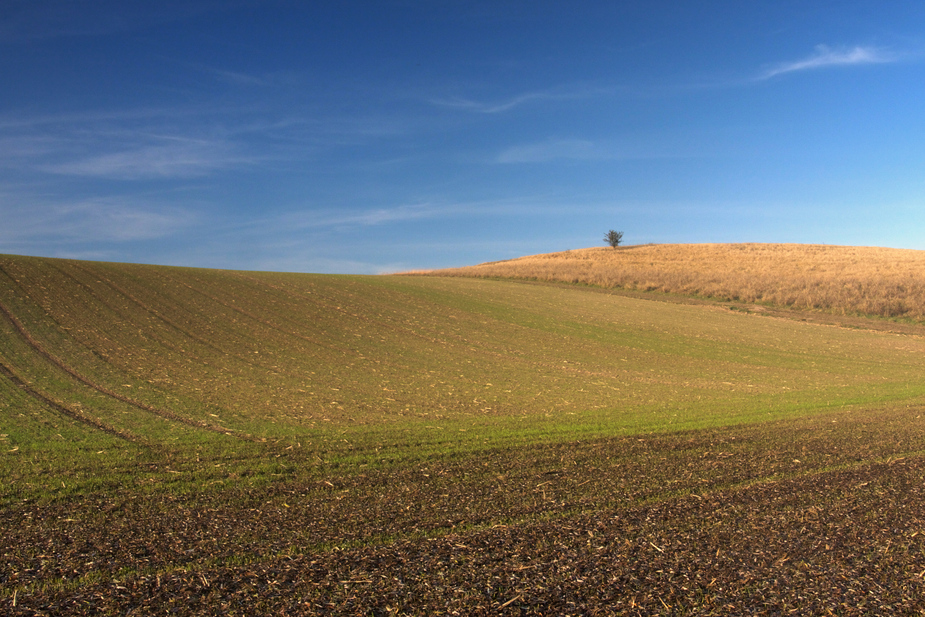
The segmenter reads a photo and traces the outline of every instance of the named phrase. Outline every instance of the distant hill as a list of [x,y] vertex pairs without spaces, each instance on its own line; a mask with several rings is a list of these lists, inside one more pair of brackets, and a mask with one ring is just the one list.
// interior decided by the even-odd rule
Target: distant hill
[[591,248],[536,255],[460,268],[432,271],[427,274],[446,276],[513,278],[587,284],[605,287],[693,295],[719,299],[825,311],[840,314],[860,314],[887,317],[925,318],[925,251],[887,248],[819,245],[742,243],[738,244],[673,244]]

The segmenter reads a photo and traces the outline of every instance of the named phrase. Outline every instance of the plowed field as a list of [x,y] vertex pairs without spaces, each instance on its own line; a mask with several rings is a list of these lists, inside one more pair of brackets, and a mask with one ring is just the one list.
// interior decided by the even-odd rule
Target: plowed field
[[573,288],[499,281],[418,277],[347,277],[210,271],[2,256],[0,279],[0,612],[13,615],[283,615],[539,615],[922,614],[925,610],[925,340],[917,325],[853,320],[825,325],[741,311],[711,303],[682,304]]

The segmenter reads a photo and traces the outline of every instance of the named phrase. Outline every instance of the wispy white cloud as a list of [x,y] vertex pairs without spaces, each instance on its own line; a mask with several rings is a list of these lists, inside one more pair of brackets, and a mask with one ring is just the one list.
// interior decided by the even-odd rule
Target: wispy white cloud
[[328,117],[287,113],[270,113],[260,107],[234,106],[223,107],[179,106],[175,108],[88,111],[65,114],[31,114],[23,112],[0,114],[0,167],[63,176],[126,180],[203,177],[222,170],[247,168],[307,157],[319,159],[323,152],[393,139],[408,133],[412,121],[388,116]]
[[309,210],[286,214],[274,221],[270,222],[271,225],[281,225],[288,229],[295,228],[308,229],[315,228],[361,226],[373,226],[405,221],[431,218],[439,215],[440,209],[424,202],[423,204],[403,205],[387,208],[383,208],[346,212],[340,212]]
[[202,124],[202,113],[191,110],[126,110],[115,112],[90,112],[58,115],[20,114],[0,116],[0,167],[47,174],[122,180],[200,177],[220,170],[252,164],[260,157],[246,153],[244,141],[227,129]]
[[577,160],[591,160],[609,158],[608,154],[592,141],[577,139],[553,139],[541,142],[510,147],[500,153],[496,159],[497,163],[535,163],[566,159]]
[[820,44],[810,56],[794,61],[777,64],[765,70],[757,79],[761,80],[788,73],[829,67],[880,64],[895,62],[901,57],[897,54],[881,48],[860,46],[849,48],[834,49]]
[[242,72],[208,67],[200,67],[200,69],[211,74],[219,80],[237,86],[243,86],[264,87],[268,85],[268,79],[262,76],[254,75]]
[[159,238],[171,235],[182,229],[189,228],[197,219],[196,215],[184,209],[162,205],[148,206],[129,204],[113,199],[86,202],[57,208],[57,216],[71,222],[69,227],[59,227],[59,232],[65,231],[84,240],[93,235],[113,241],[128,241]]
[[273,245],[277,250],[289,243],[292,251],[305,244],[306,234],[322,237],[340,236],[367,232],[370,228],[379,227],[398,230],[405,234],[417,223],[438,220],[446,222],[457,220],[488,219],[510,216],[531,215],[548,210],[553,212],[558,205],[547,205],[543,196],[536,195],[512,199],[499,199],[464,201],[437,201],[358,210],[353,209],[337,210],[316,208],[310,205],[302,209],[246,222],[220,224],[223,233],[246,236],[257,245]]
[[529,102],[540,100],[558,99],[563,97],[553,95],[547,92],[534,92],[522,94],[505,100],[491,102],[483,102],[457,97],[441,99],[430,99],[433,105],[486,114],[494,114],[508,111]]
[[[295,211],[257,221],[248,222],[248,230],[255,235],[278,237],[309,230],[324,232],[332,229],[348,233],[364,227],[386,226],[394,224],[407,229],[406,223],[417,221],[439,220],[443,221],[483,219],[493,219],[542,213],[552,216],[561,211],[563,204],[560,198],[542,193],[506,198],[496,198],[481,200],[429,201],[416,204],[348,211],[319,210],[309,206],[305,210]],[[569,197],[568,206],[570,210],[577,206]],[[606,207],[612,209],[613,204],[608,201]]]
[[221,142],[180,138],[158,139],[162,143],[139,145],[131,149],[73,158],[64,162],[42,165],[44,171],[66,175],[128,180],[167,178],[186,178],[206,175],[217,170],[245,163],[246,159],[235,154],[229,145]]
[[502,164],[541,163],[556,161],[584,161],[669,159],[701,157],[717,150],[717,136],[713,134],[707,135],[651,132],[641,136],[628,136],[623,138],[594,140],[572,138],[558,139],[549,139],[542,141],[511,146],[503,150],[494,158],[493,162]]
[[506,112],[530,103],[540,101],[558,101],[583,99],[611,90],[584,84],[580,84],[527,92],[503,99],[487,102],[463,97],[431,98],[428,102],[437,106],[483,114],[496,114]]
[[46,156],[56,151],[60,145],[59,140],[47,135],[0,135],[0,166],[18,166],[25,162]]
[[20,195],[0,194],[0,214],[4,221],[0,235],[0,246],[44,245],[49,242],[60,244],[107,242],[125,242],[163,238],[194,226],[198,220],[198,216],[186,209],[150,203],[136,197],[112,197],[87,199],[76,201],[44,202],[39,198],[30,199],[29,208],[23,205],[24,198]]
[[[6,113],[0,116],[0,131],[21,132],[52,130],[56,134],[66,134],[78,131],[89,131],[139,125],[145,126],[168,122],[176,122],[186,120],[197,120],[204,114],[205,110],[193,107],[176,106],[171,108],[138,108],[80,111],[60,113],[34,113],[24,110]],[[213,106],[211,113],[216,111]]]
[[256,73],[227,69],[201,63],[173,59],[165,56],[164,60],[208,76],[220,82],[237,87],[247,87],[262,88],[296,86],[302,84],[304,77],[297,72],[277,70],[270,72],[260,72]]

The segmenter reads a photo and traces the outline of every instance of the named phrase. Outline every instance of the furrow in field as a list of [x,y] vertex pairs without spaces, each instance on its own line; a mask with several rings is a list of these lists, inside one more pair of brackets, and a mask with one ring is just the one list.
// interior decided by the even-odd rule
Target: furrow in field
[[[136,347],[145,347],[139,344],[142,337],[171,352],[179,354],[184,360],[193,361],[204,367],[210,367],[219,371],[233,371],[240,375],[247,374],[258,366],[239,354],[234,354],[217,350],[221,357],[234,357],[247,366],[243,370],[232,368],[230,364],[217,361],[202,354],[192,351],[187,343],[191,341],[200,342],[189,337],[187,329],[178,329],[175,325],[133,298],[128,298],[132,304],[142,309],[144,315],[149,315],[159,322],[167,325],[165,330],[149,327],[143,328],[144,320],[128,312],[127,306],[116,306],[112,299],[117,296],[102,294],[96,289],[73,274],[65,271],[60,267],[50,263],[54,270],[85,292],[85,298],[92,298],[94,302],[138,327]],[[112,364],[109,354],[93,346],[87,341],[82,341],[83,346],[107,363]],[[77,268],[91,280],[105,285],[102,274],[78,267]],[[44,307],[50,318],[58,325],[62,325],[58,319],[51,314],[49,307]],[[96,330],[104,341],[108,340],[103,332],[94,327],[87,330]],[[171,337],[168,333],[177,333],[177,338]],[[24,293],[29,292],[23,287]],[[210,349],[215,350],[214,345]]]
[[[438,332],[426,332],[404,324],[375,318],[368,314],[357,314],[338,306],[332,300],[325,308],[356,321],[363,322],[373,327],[380,333],[390,331],[405,337],[415,338],[428,344],[441,342],[455,344],[460,350],[464,350],[467,357],[484,357],[502,362],[507,365],[514,363],[523,366],[547,369],[567,374],[580,375],[591,377],[614,377],[618,374],[625,379],[633,371],[623,368],[618,371],[592,371],[549,361],[541,361],[534,357],[528,357],[509,350],[495,351],[460,334],[442,330]],[[305,297],[281,286],[271,285],[259,280],[247,277],[239,273],[233,273],[240,278],[267,285],[293,298],[312,303],[319,304],[318,299]],[[520,324],[510,324],[511,329],[522,330],[525,334],[533,333],[535,329]],[[633,381],[650,382],[656,380],[638,375],[633,377]],[[342,297],[353,297],[348,293],[344,292]]]
[[[308,295],[303,291],[298,291],[235,271],[231,275],[248,282],[273,289],[296,301],[310,303],[324,310],[339,314],[355,322],[361,322],[372,328],[378,333],[393,332],[403,340],[416,339],[428,345],[439,344],[456,348],[455,353],[464,354],[466,358],[480,357],[509,367],[515,365],[534,370],[545,370],[570,376],[578,376],[608,378],[619,378],[636,383],[659,383],[663,380],[644,375],[624,367],[593,371],[518,353],[495,341],[495,346],[502,345],[501,349],[491,349],[482,342],[474,341],[469,337],[446,330],[434,331],[418,328],[399,322],[374,317],[372,311],[352,311],[343,307],[344,299],[349,298],[365,305],[370,298],[360,297],[343,290],[336,299],[315,291]],[[511,322],[510,327],[529,336],[535,334],[535,328]],[[428,312],[445,307],[440,306],[428,306]]]
[[[196,358],[201,364],[209,365],[221,371],[231,371],[243,376],[256,369],[282,374],[291,377],[303,377],[300,373],[291,371],[278,365],[268,366],[254,360],[249,354],[240,352],[243,347],[241,343],[227,345],[223,348],[207,338],[194,333],[192,326],[182,326],[176,318],[167,317],[164,310],[160,310],[137,296],[111,278],[98,271],[91,271],[78,264],[70,264],[78,270],[122,296],[142,310],[184,337],[213,352],[222,358],[233,358],[245,367],[234,368],[227,362],[214,362],[200,356]],[[302,339],[317,345],[340,352],[350,351],[322,343],[299,333],[287,330],[211,296],[178,279],[177,283],[206,298],[213,303],[246,315],[260,323],[286,335]],[[169,303],[169,311],[178,316],[184,313],[201,319],[205,316],[211,316],[213,321],[217,319],[216,305],[208,306],[203,310],[197,311],[195,306],[189,306],[178,298],[173,298],[156,289],[153,285],[146,285],[146,292],[160,297],[162,302]],[[85,287],[87,286],[71,274],[61,272]],[[151,276],[156,277],[158,273],[152,271]],[[182,353],[189,355],[188,351],[180,349]],[[243,333],[239,331],[235,335],[239,336]],[[217,325],[210,322],[210,327]]]
[[124,430],[118,429],[55,400],[33,388],[2,361],[0,361],[0,374],[10,380],[13,384],[24,392],[44,405],[65,416],[86,425],[129,442],[144,445],[150,445],[140,437]]
[[0,311],[35,352],[52,364],[78,381],[105,395],[130,405],[138,409],[154,414],[164,419],[176,422],[195,428],[228,435],[250,441],[257,441],[252,436],[182,416],[170,411],[161,409],[116,392],[88,378],[46,350],[42,344],[33,337],[13,313],[0,300]]
[[[297,293],[286,287],[275,285],[238,273],[231,273],[241,279],[260,284],[279,291],[289,297],[302,302],[309,302],[324,310],[339,314],[355,322],[360,322],[372,326],[377,333],[393,332],[404,337],[411,337],[425,342],[429,344],[439,342],[441,338],[445,340],[454,340],[462,346],[470,346],[468,353],[500,358],[504,360],[517,360],[522,359],[515,355],[497,352],[493,352],[480,348],[471,348],[473,342],[463,336],[447,332],[440,332],[440,337],[432,333],[426,333],[413,327],[401,323],[373,317],[370,312],[364,313],[350,311],[340,306],[345,298],[357,298],[348,292],[342,290],[339,303],[332,298],[326,298],[320,293],[312,292],[313,297],[307,297],[303,294]],[[317,296],[329,300],[325,303],[318,301]],[[528,361],[527,364],[536,364]]]
[[[210,294],[183,281],[177,280],[178,284],[182,285],[191,291],[215,303],[284,335],[297,338],[326,349],[343,353],[349,353],[355,356],[361,356],[358,352],[326,343],[305,334],[301,331],[293,328],[298,326],[285,327],[262,317],[253,312],[241,308],[227,301]],[[281,316],[277,315],[278,320],[289,321]],[[270,285],[271,288],[280,289]]]
[[[337,296],[328,296],[318,290],[308,291],[303,289],[295,290],[291,287],[271,283],[269,280],[260,279],[240,272],[229,272],[228,274],[242,281],[268,288],[279,292],[284,296],[296,302],[310,305],[316,308],[315,313],[321,312],[337,314],[347,318],[351,323],[361,322],[375,327],[377,333],[391,331],[433,342],[432,338],[426,336],[411,328],[383,319],[377,319],[372,316],[373,312],[371,305],[375,299],[367,297],[359,297],[341,288]],[[352,312],[342,306],[346,299],[355,300],[364,306],[367,310]],[[338,351],[347,351],[358,356],[364,355],[356,350],[330,347]]]
[[[37,272],[20,273],[18,277],[0,263],[0,271],[8,277],[20,290],[25,298],[31,298],[45,313],[44,318],[60,329],[69,332],[74,340],[96,357],[107,363],[111,363],[109,355],[105,350],[73,335],[72,328],[67,325],[62,318],[70,312],[86,316],[93,314],[93,319],[98,323],[107,323],[107,319],[128,318],[123,307],[115,306],[108,298],[103,296],[87,284],[52,263],[47,263],[48,267],[70,281],[82,292],[79,296],[89,304],[81,305],[72,304],[76,297],[73,293],[68,297],[61,288],[55,295],[54,304],[50,305],[50,297],[35,297],[31,292],[35,286],[45,289],[42,285],[31,284],[26,287],[19,277],[39,276]],[[151,339],[169,350],[182,354],[186,357],[192,356],[205,364],[206,361],[164,337],[154,335]],[[95,331],[102,333],[98,328],[86,326],[78,328],[78,332],[84,331],[88,332]],[[99,309],[107,310],[111,315],[97,314]],[[103,335],[102,339],[106,340],[107,336]]]
[[[127,299],[144,311],[179,333],[202,346],[215,352],[220,355],[232,355],[240,361],[253,367],[259,366],[243,355],[231,353],[217,346],[205,338],[194,333],[139,299],[123,287],[106,277],[100,272],[92,272],[75,263],[72,266],[108,286],[114,291]],[[72,275],[62,272],[64,274],[76,280]]]

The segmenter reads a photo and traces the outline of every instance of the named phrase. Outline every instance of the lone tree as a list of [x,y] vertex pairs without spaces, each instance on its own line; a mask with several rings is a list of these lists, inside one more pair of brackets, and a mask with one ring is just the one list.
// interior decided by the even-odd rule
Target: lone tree
[[622,231],[617,231],[611,230],[604,236],[604,241],[608,243],[612,248],[617,248],[621,241],[622,241],[623,233]]

